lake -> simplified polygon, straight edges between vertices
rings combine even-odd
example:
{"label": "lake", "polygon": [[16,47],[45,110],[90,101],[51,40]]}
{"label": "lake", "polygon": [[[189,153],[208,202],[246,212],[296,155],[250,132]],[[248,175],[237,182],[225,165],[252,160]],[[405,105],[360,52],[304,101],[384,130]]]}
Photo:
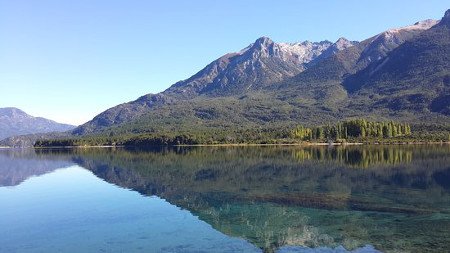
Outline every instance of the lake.
{"label": "lake", "polygon": [[183,147],[142,150],[113,148],[0,150],[0,252],[7,252],[349,252],[448,252],[450,247],[450,145],[405,145],[399,146],[297,147]]}

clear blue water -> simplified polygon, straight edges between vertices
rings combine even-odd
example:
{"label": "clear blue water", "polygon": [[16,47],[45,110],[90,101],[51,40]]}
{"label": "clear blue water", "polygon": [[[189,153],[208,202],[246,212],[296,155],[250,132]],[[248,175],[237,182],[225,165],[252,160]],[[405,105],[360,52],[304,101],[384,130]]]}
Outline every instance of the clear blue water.
{"label": "clear blue water", "polygon": [[133,191],[124,189],[108,183],[98,178],[91,172],[81,167],[75,165],[64,169],[58,169],[46,175],[31,178],[19,185],[12,187],[0,188],[0,201],[2,205],[0,212],[0,242],[2,252],[127,252],[140,251],[145,252],[152,251],[175,252],[232,252],[239,251],[258,252],[256,247],[242,239],[229,237],[213,229],[209,224],[200,220],[189,212],[171,204],[164,200],[155,196],[147,197]]}
{"label": "clear blue water", "polygon": [[187,148],[139,151],[115,149],[47,150],[0,150],[0,252],[425,252],[447,252],[450,247],[450,148],[446,146],[401,146],[397,147],[301,148]]}

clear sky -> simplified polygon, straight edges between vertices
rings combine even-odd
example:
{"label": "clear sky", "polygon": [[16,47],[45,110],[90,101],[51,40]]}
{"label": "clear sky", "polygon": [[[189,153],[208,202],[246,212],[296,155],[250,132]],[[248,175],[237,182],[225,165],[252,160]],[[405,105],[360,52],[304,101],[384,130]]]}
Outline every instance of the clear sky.
{"label": "clear sky", "polygon": [[392,27],[405,26],[427,18],[439,19],[450,6],[449,1],[439,0],[376,0],[324,0],[320,1],[284,0],[229,0],[225,1],[201,0],[0,0],[0,107],[17,107],[32,115],[45,117],[64,123],[80,124],[89,120],[97,114],[115,105],[133,100],[142,95],[163,91],[176,81],[188,78],[213,60],[226,53],[238,51],[262,36],[267,36],[278,42],[337,40],[340,36],[353,40],[362,40]]}

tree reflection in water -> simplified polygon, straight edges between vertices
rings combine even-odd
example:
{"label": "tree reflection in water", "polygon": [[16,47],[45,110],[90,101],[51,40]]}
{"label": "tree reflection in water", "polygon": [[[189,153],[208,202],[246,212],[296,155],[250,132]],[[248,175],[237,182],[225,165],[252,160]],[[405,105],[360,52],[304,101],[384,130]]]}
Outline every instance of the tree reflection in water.
{"label": "tree reflection in water", "polygon": [[156,195],[192,213],[227,235],[244,238],[267,252],[271,252],[284,246],[337,247],[341,245],[347,249],[354,249],[370,245],[381,251],[445,251],[450,243],[450,147],[445,146],[361,146],[339,147],[195,147],[162,148],[154,150],[92,149],[57,150],[36,150],[38,156],[55,156],[75,162],[108,182],[137,191],[145,195]]}

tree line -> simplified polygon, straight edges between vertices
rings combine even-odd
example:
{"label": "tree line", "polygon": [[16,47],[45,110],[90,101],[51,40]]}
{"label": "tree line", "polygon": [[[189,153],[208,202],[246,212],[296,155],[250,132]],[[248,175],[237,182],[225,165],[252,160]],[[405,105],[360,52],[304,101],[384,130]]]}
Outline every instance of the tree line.
{"label": "tree line", "polygon": [[406,136],[411,135],[411,128],[409,124],[405,123],[396,123],[392,121],[384,122],[377,122],[367,121],[363,119],[355,119],[357,120],[352,120],[340,122],[334,125],[327,125],[310,128],[302,126],[299,126],[292,130],[292,138],[299,139],[304,141],[327,140],[343,140],[351,138],[388,138]]}
{"label": "tree line", "polygon": [[88,146],[173,146],[180,145],[217,144],[294,144],[300,141],[321,142],[383,142],[446,141],[450,141],[449,126],[421,126],[413,125],[413,133],[410,124],[390,121],[379,122],[369,121],[362,119],[354,119],[326,125],[310,127],[300,126],[294,127],[286,126],[274,126],[270,128],[216,129],[194,129],[182,131],[168,130],[159,132],[135,134],[129,133],[116,133],[109,130],[98,134],[87,136],[72,136],[50,139],[40,139],[35,142],[35,147]]}

